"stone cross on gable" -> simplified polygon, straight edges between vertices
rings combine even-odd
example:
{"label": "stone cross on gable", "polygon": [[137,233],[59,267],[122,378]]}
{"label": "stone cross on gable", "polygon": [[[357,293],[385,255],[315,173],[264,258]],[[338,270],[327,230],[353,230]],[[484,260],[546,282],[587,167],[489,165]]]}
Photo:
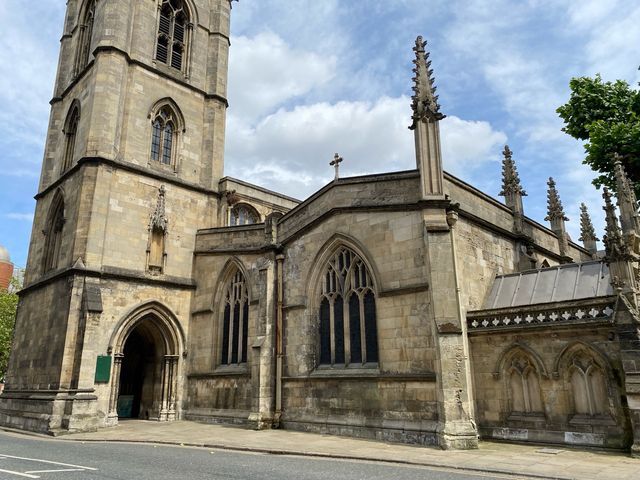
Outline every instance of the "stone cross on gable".
{"label": "stone cross on gable", "polygon": [[339,180],[339,171],[340,163],[343,162],[343,159],[337,152],[334,156],[334,160],[330,162],[330,166],[333,166],[335,169],[335,180]]}

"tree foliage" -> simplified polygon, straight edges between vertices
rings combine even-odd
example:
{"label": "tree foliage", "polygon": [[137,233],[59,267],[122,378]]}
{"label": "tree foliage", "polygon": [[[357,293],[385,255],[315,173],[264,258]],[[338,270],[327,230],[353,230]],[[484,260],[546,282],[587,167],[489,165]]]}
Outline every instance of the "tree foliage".
{"label": "tree foliage", "polygon": [[558,108],[557,112],[565,123],[564,132],[577,139],[588,141],[585,145],[586,156],[584,163],[600,174],[594,181],[595,186],[607,185],[615,190],[613,153],[620,154],[628,175],[636,186],[636,191],[640,196],[640,91],[632,89],[626,81],[604,82],[599,74],[593,78],[587,77],[573,78],[570,82],[571,95],[568,102]]}
{"label": "tree foliage", "polygon": [[[0,379],[3,379],[7,369],[11,347],[17,307],[18,303],[18,295],[14,292],[0,289]],[[15,283],[12,286],[17,287]]]}

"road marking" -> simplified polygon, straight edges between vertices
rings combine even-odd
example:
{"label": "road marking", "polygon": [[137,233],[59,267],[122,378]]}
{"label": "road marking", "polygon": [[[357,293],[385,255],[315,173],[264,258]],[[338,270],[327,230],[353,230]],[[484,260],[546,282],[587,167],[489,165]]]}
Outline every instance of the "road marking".
{"label": "road marking", "polygon": [[15,456],[3,454],[0,454],[1,457],[5,457],[15,459],[25,460],[30,461],[67,467],[76,468],[78,469],[95,471],[98,469],[95,468],[77,465],[64,463],[32,458]]}
{"label": "road marking", "polygon": [[69,469],[63,469],[45,470],[27,471],[26,474],[43,473],[49,473],[66,472],[87,471],[81,468],[71,468]]}
{"label": "road marking", "polygon": [[13,471],[0,469],[0,472],[18,476],[28,478],[34,479],[38,479],[40,478],[39,476],[31,475],[26,473],[22,473]]}

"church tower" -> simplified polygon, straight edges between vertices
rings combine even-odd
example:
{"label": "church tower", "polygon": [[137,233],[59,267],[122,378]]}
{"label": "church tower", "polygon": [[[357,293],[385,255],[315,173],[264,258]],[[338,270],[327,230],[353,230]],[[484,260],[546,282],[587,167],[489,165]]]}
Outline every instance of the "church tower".
{"label": "church tower", "polygon": [[[26,274],[17,317],[14,348],[0,405],[0,424],[44,432],[88,430],[117,421],[117,414],[169,420],[179,417],[192,290],[192,259],[197,228],[217,226],[219,201],[218,185],[223,169],[229,35],[230,0],[68,0],[36,209]],[[145,359],[143,368],[130,363],[136,354]]]}

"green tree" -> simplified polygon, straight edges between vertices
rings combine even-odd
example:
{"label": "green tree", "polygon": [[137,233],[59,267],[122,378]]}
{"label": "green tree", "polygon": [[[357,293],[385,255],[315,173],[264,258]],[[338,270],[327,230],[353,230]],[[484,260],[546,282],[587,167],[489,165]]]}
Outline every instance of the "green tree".
{"label": "green tree", "polygon": [[[12,341],[17,307],[18,303],[18,296],[15,292],[11,292],[6,290],[0,290],[0,379],[3,379],[6,373]],[[18,286],[17,283],[14,279],[11,283],[15,290]]]}
{"label": "green tree", "polygon": [[636,192],[640,197],[640,91],[633,89],[626,81],[604,82],[599,74],[593,78],[587,77],[573,78],[570,82],[571,95],[569,101],[558,108],[557,112],[565,124],[563,131],[577,139],[587,141],[585,145],[586,157],[584,162],[600,175],[593,181],[596,186],[606,185],[615,188],[613,153],[620,154],[628,175],[636,186]]}

